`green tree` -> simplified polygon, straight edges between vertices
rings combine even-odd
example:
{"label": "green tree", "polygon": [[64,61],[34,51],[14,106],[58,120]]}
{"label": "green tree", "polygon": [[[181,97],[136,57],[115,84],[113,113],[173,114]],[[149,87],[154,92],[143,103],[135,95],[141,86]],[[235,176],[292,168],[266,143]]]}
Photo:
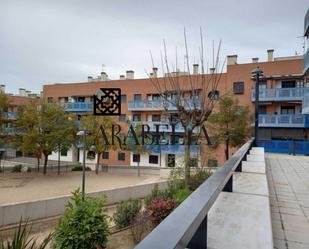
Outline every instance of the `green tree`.
{"label": "green tree", "polygon": [[228,94],[220,98],[219,103],[219,110],[211,115],[208,120],[208,125],[213,132],[218,141],[219,142],[225,144],[225,157],[227,161],[229,157],[229,147],[236,147],[244,143],[250,135],[250,127],[251,115],[248,106],[240,106],[238,101],[234,95]]}
{"label": "green tree", "polygon": [[[101,155],[106,151],[119,149],[119,145],[116,142],[113,146],[111,142],[112,132],[112,126],[117,124],[114,118],[106,116],[100,116],[88,115],[82,117],[81,122],[81,128],[86,130],[87,135],[86,138],[86,150],[94,151],[95,155],[97,155],[96,169],[96,173],[98,173],[99,167],[99,163]],[[106,143],[103,132],[104,131],[109,143]]]}
{"label": "green tree", "polygon": [[46,174],[48,160],[48,156],[54,151],[58,151],[59,144],[66,148],[72,146],[76,138],[75,135],[77,130],[77,126],[75,120],[64,112],[61,106],[56,104],[45,104],[38,100],[32,100],[24,109],[18,112],[15,124],[16,128],[21,134],[21,147],[23,151],[34,154],[38,160],[38,170],[39,168],[39,163],[42,153],[44,156],[44,168],[43,173]]}

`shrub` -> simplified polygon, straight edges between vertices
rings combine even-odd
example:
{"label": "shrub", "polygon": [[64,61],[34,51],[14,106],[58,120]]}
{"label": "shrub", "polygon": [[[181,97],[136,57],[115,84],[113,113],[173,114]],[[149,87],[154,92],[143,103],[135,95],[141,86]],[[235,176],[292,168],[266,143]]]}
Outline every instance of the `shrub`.
{"label": "shrub", "polygon": [[169,189],[165,190],[159,190],[158,185],[159,184],[155,184],[153,189],[150,194],[145,197],[144,202],[146,207],[148,207],[152,201],[153,200],[157,198],[163,199],[165,200],[169,198],[172,198],[172,194]]}
{"label": "shrub", "polygon": [[[83,170],[83,166],[81,165],[76,165],[78,166],[74,166],[72,169],[72,171],[82,171]],[[86,171],[91,171],[91,168],[87,166],[86,169]]]}
{"label": "shrub", "polygon": [[181,204],[192,192],[190,189],[186,188],[182,189],[180,189],[174,194],[174,198],[176,201],[177,205]]}
{"label": "shrub", "polygon": [[190,157],[188,162],[188,166],[191,167],[197,167],[198,165],[198,158],[192,157]]}
{"label": "shrub", "polygon": [[188,188],[193,191],[199,187],[211,174],[212,173],[208,170],[202,169],[197,168],[195,174],[191,175],[189,179],[188,180]]}
{"label": "shrub", "polygon": [[32,227],[28,228],[28,222],[25,223],[25,225],[22,225],[22,219],[21,219],[18,227],[14,232],[14,234],[12,240],[8,240],[7,242],[1,241],[0,245],[0,249],[45,249],[51,240],[52,235],[51,234],[45,238],[41,244],[37,244],[36,238],[30,237],[31,229],[31,228]]}
{"label": "shrub", "polygon": [[175,200],[173,199],[167,199],[165,200],[157,198],[153,200],[152,200],[148,208],[151,212],[151,219],[153,224],[156,225],[157,225],[171,213],[177,205]]}
{"label": "shrub", "polygon": [[150,212],[149,210],[145,210],[135,215],[137,216],[133,219],[131,229],[132,236],[135,243],[136,244],[140,242],[147,233],[151,230],[153,226],[151,220]]}
{"label": "shrub", "polygon": [[141,209],[141,201],[137,199],[128,199],[130,200],[120,202],[117,206],[116,209],[116,211],[113,216],[116,226],[119,229],[129,226],[132,222],[135,217],[139,212]]}
{"label": "shrub", "polygon": [[171,171],[171,172],[168,183],[168,192],[170,193],[171,197],[180,189],[181,189],[185,188],[184,171],[185,173],[184,168],[176,168]]}
{"label": "shrub", "polygon": [[22,168],[22,164],[18,164],[14,166],[13,167],[11,171],[12,173],[21,172]]}
{"label": "shrub", "polygon": [[73,194],[72,200],[66,206],[64,215],[54,233],[54,249],[61,249],[65,248],[72,249],[79,249],[81,248],[94,249],[98,247],[106,247],[107,241],[107,237],[109,234],[109,230],[108,223],[109,219],[103,206],[105,201],[104,198],[95,198],[84,196],[78,188]]}

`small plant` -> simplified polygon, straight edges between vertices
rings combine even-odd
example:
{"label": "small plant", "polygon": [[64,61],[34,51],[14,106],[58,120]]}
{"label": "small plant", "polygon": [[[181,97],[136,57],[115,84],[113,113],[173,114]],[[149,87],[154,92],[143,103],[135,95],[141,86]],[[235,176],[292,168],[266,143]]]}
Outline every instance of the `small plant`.
{"label": "small plant", "polygon": [[171,171],[168,183],[168,190],[171,195],[171,197],[180,189],[186,188],[185,187],[184,172],[184,168],[176,168]]}
{"label": "small plant", "polygon": [[188,162],[188,166],[191,167],[197,167],[198,165],[198,158],[192,157],[190,157]]}
{"label": "small plant", "polygon": [[152,201],[153,200],[157,198],[163,199],[165,200],[169,198],[172,198],[172,192],[168,190],[170,189],[164,190],[159,190],[158,185],[159,184],[155,184],[153,189],[150,194],[145,197],[144,202],[146,207],[148,207]]}
{"label": "small plant", "polygon": [[208,170],[197,168],[195,174],[191,175],[189,179],[188,180],[188,188],[193,191],[199,187],[211,174],[212,173]]}
{"label": "small plant", "polygon": [[[83,166],[81,165],[76,165],[78,166],[74,166],[72,169],[72,171],[82,171],[83,170]],[[87,166],[86,169],[86,171],[91,171],[91,168]]]}
{"label": "small plant", "polygon": [[132,222],[131,231],[133,239],[135,243],[136,244],[140,242],[147,233],[151,230],[153,226],[151,220],[151,215],[149,210],[144,210],[136,215]]}
{"label": "small plant", "polygon": [[128,199],[130,200],[120,202],[117,206],[116,208],[116,212],[114,213],[113,218],[115,222],[116,226],[117,229],[121,229],[130,225],[131,225],[132,222],[141,209],[141,201],[137,199]]}
{"label": "small plant", "polygon": [[181,204],[192,192],[190,189],[186,188],[182,189],[180,189],[174,194],[174,198],[176,201],[177,205]]}
{"label": "small plant", "polygon": [[37,244],[37,242],[35,238],[31,237],[30,238],[31,228],[32,227],[28,228],[28,222],[25,223],[25,225],[22,225],[22,219],[21,219],[18,227],[14,232],[14,234],[12,240],[6,241],[7,242],[1,241],[0,245],[0,249],[45,249],[51,240],[52,236],[51,234],[45,238],[43,242],[41,244]]}
{"label": "small plant", "polygon": [[22,166],[23,168],[22,164],[18,164],[14,166],[13,167],[11,171],[13,173],[17,173],[18,171],[18,173],[22,171]]}
{"label": "small plant", "polygon": [[65,248],[72,249],[79,249],[83,248],[92,249],[106,247],[107,243],[107,237],[109,234],[109,219],[103,206],[105,201],[104,198],[96,198],[84,196],[78,188],[73,194],[72,200],[66,206],[64,215],[54,233],[54,249],[61,249]]}
{"label": "small plant", "polygon": [[177,205],[176,201],[173,199],[167,199],[165,200],[157,198],[153,200],[152,200],[148,208],[151,212],[151,219],[153,224],[156,225],[157,225],[171,213]]}

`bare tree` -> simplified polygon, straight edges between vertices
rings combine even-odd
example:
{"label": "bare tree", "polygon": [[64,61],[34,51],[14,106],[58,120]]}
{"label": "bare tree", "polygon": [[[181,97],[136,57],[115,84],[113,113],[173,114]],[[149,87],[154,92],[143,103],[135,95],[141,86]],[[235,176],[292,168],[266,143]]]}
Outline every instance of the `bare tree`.
{"label": "bare tree", "polygon": [[[198,127],[204,133],[204,137],[209,145],[210,141],[206,130],[203,125],[207,120],[213,110],[215,102],[218,98],[218,93],[217,89],[222,73],[225,62],[220,63],[220,57],[221,41],[219,42],[216,51],[213,41],[212,58],[212,68],[208,75],[208,64],[205,68],[204,47],[203,34],[200,28],[200,32],[199,60],[201,67],[201,73],[198,75],[197,70],[190,71],[190,57],[188,49],[186,32],[184,28],[184,65],[185,72],[180,72],[178,68],[178,61],[177,48],[174,67],[167,55],[167,49],[165,41],[163,42],[164,48],[163,56],[161,51],[161,66],[163,77],[159,79],[156,75],[148,74],[152,83],[160,95],[163,102],[165,112],[169,115],[172,108],[178,115],[179,121],[184,129],[185,158],[186,180],[190,177],[190,171],[189,166],[190,154],[193,130]],[[150,52],[153,68],[156,68],[151,51]]]}

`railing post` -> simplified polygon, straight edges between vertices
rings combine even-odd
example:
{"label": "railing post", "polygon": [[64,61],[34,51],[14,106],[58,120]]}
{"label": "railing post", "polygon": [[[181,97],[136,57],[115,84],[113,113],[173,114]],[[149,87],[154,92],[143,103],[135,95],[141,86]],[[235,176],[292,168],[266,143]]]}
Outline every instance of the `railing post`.
{"label": "railing post", "polygon": [[198,229],[192,238],[187,247],[190,249],[207,249],[207,214],[206,216],[200,225]]}
{"label": "railing post", "polygon": [[223,191],[228,192],[233,192],[233,175],[231,175],[231,176],[226,184],[223,189]]}

